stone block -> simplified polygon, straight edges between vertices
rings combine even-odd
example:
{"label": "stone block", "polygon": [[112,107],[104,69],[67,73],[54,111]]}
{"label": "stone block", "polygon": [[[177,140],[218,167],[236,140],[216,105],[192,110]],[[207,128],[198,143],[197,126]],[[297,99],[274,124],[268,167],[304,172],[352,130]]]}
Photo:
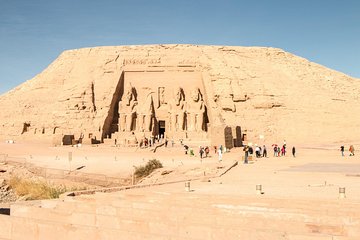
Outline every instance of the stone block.
{"label": "stone block", "polygon": [[39,240],[39,234],[37,222],[32,219],[28,218],[15,218],[14,220],[13,218],[12,230],[12,234],[11,239],[14,240]]}
{"label": "stone block", "polygon": [[149,233],[150,232],[149,228],[148,221],[144,219],[140,220],[125,219],[120,217],[118,220],[119,222],[120,230],[125,230],[133,232]]}
{"label": "stone block", "polygon": [[38,233],[39,237],[38,240],[50,240],[48,239],[55,240],[60,240],[64,239],[64,236],[66,236],[68,232],[68,228],[66,228],[65,224],[50,222],[50,221],[47,223],[43,223],[41,222],[37,223]]}
{"label": "stone block", "polygon": [[60,134],[55,134],[53,137],[52,141],[52,145],[55,146],[61,146],[62,144],[62,135]]}
{"label": "stone block", "polygon": [[119,217],[112,215],[106,215],[96,214],[96,226],[100,228],[108,228],[117,229],[121,229],[121,227],[118,220],[119,218]]}
{"label": "stone block", "polygon": [[175,236],[179,234],[179,228],[183,227],[182,226],[182,224],[178,224],[175,222],[168,221],[164,219],[157,221],[152,220],[154,219],[150,219],[148,223],[148,227],[150,235],[151,234],[162,234],[166,233],[166,235],[173,235]]}
{"label": "stone block", "polygon": [[0,213],[0,238],[7,239],[11,239],[12,227],[13,223],[13,218],[10,218],[12,217],[5,215],[1,215]]}
{"label": "stone block", "polygon": [[88,226],[95,226],[96,224],[96,215],[89,213],[73,212],[75,213],[72,213],[70,220],[69,218],[70,222],[68,223],[76,224],[80,224]]}
{"label": "stone block", "polygon": [[66,227],[67,231],[66,230],[66,235],[63,236],[63,239],[75,240],[80,239],[92,240],[96,240],[103,239],[99,237],[99,229],[94,227],[80,226],[67,225]]}
{"label": "stone block", "polygon": [[107,215],[115,216],[117,214],[117,210],[116,207],[111,206],[107,205],[102,205],[104,206],[100,206],[96,207],[96,214]]}

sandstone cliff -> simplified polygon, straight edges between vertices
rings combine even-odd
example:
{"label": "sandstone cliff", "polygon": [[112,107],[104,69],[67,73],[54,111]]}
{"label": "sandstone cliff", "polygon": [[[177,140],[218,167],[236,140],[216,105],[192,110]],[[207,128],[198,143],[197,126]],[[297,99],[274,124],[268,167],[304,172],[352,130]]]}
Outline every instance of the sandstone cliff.
{"label": "sandstone cliff", "polygon": [[[144,83],[144,91],[158,80],[161,86],[169,87],[165,84],[181,85],[185,92],[193,86],[199,84],[207,109],[207,123],[209,130],[204,136],[210,139],[221,133],[215,131],[217,126],[220,130],[226,126],[241,126],[242,131],[253,142],[259,141],[260,136],[264,136],[265,140],[278,142],[284,139],[299,143],[331,143],[341,141],[355,141],[360,139],[360,123],[356,114],[360,111],[360,81],[276,48],[213,46],[172,45],[150,45],[146,46],[125,46],[89,48],[65,51],[43,72],[0,97],[0,138],[5,139],[51,140],[55,134],[89,134],[101,139],[112,133],[111,126],[117,116],[118,103],[124,91],[122,84],[128,80],[139,81],[138,88]],[[142,78],[142,74],[150,76]]]}

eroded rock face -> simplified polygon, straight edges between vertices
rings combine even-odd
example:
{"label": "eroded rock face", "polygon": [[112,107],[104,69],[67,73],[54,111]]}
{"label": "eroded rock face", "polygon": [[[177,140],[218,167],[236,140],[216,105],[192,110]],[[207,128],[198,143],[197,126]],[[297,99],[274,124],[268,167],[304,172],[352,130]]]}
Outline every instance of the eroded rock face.
{"label": "eroded rock face", "polygon": [[360,81],[278,49],[268,48],[178,45],[151,45],[139,46],[102,47],[65,51],[42,73],[0,97],[0,136],[4,139],[53,140],[58,143],[64,135],[74,135],[75,139],[82,138],[84,143],[98,142],[108,138],[120,140],[132,135],[139,138],[162,134],[169,138],[209,141],[214,145],[225,143],[224,131],[226,126],[231,128],[234,141],[238,143],[246,129],[246,137],[255,141],[262,135],[268,141],[281,141],[285,139],[292,139],[297,142],[328,142],[356,140],[360,134],[360,123],[353,114],[360,111]]}

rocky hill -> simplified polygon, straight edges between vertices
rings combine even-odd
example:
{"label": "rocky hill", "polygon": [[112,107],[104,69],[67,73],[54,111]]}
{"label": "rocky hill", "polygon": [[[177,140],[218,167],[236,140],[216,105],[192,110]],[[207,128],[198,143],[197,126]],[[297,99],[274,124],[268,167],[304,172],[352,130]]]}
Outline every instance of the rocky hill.
{"label": "rocky hill", "polygon": [[141,84],[156,84],[157,78],[161,86],[168,84],[181,85],[185,92],[194,85],[199,84],[207,110],[207,123],[209,130],[204,136],[210,139],[219,134],[216,129],[228,126],[241,126],[242,132],[247,134],[249,141],[255,142],[261,140],[278,142],[284,140],[300,143],[329,143],[360,140],[360,123],[356,114],[360,111],[360,80],[322,66],[279,49],[272,48],[250,47],[175,45],[149,45],[145,46],[122,46],[89,48],[65,51],[43,72],[0,97],[0,138],[4,139],[50,140],[57,134],[84,134],[102,139],[113,132],[110,125],[115,122],[119,102],[124,91],[123,86],[119,86],[121,81],[133,79],[140,89]]}

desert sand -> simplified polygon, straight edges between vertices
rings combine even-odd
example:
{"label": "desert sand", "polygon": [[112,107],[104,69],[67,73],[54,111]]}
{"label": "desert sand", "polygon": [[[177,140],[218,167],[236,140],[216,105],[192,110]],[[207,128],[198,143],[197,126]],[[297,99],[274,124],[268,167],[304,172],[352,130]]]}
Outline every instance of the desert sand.
{"label": "desert sand", "polygon": [[[347,150],[342,158],[338,145],[296,145],[297,152],[294,158],[289,151],[286,156],[274,157],[270,146],[267,158],[256,158],[248,164],[244,164],[242,158],[244,154],[241,148],[235,148],[223,155],[223,161],[219,162],[217,157],[212,151],[210,157],[201,160],[198,155],[191,157],[184,154],[182,146],[158,148],[156,154],[146,149],[139,150],[106,146],[93,147],[87,146],[78,148],[70,147],[54,147],[50,145],[25,143],[14,144],[1,144],[2,152],[8,154],[8,158],[19,159],[24,158],[28,161],[40,166],[68,170],[68,152],[73,151],[72,167],[86,166],[78,171],[105,174],[111,176],[130,175],[134,166],[152,158],[160,159],[164,166],[132,189],[110,188],[104,194],[102,189],[96,189],[97,193],[87,190],[76,193],[74,197],[64,197],[58,200],[37,201],[11,204],[11,217],[0,215],[0,221],[7,231],[0,236],[6,239],[45,239],[55,234],[70,239],[88,238],[93,239],[117,239],[120,234],[128,239],[152,239],[156,238],[177,239],[236,239],[242,238],[255,239],[353,239],[359,238],[360,186],[360,159],[357,153],[352,157]],[[340,198],[339,189],[345,187],[345,198]],[[220,169],[225,175],[213,174],[213,169]],[[184,186],[188,180],[191,184],[189,193]],[[255,190],[259,183],[262,187],[261,195]],[[24,237],[18,236],[19,232],[31,234]],[[293,147],[292,141],[287,141],[288,147]],[[354,149],[359,149],[360,145],[356,144]],[[70,222],[72,231],[67,227]],[[169,174],[161,175],[166,170]],[[114,156],[120,156],[116,161]],[[90,231],[92,236],[86,236]]]}

